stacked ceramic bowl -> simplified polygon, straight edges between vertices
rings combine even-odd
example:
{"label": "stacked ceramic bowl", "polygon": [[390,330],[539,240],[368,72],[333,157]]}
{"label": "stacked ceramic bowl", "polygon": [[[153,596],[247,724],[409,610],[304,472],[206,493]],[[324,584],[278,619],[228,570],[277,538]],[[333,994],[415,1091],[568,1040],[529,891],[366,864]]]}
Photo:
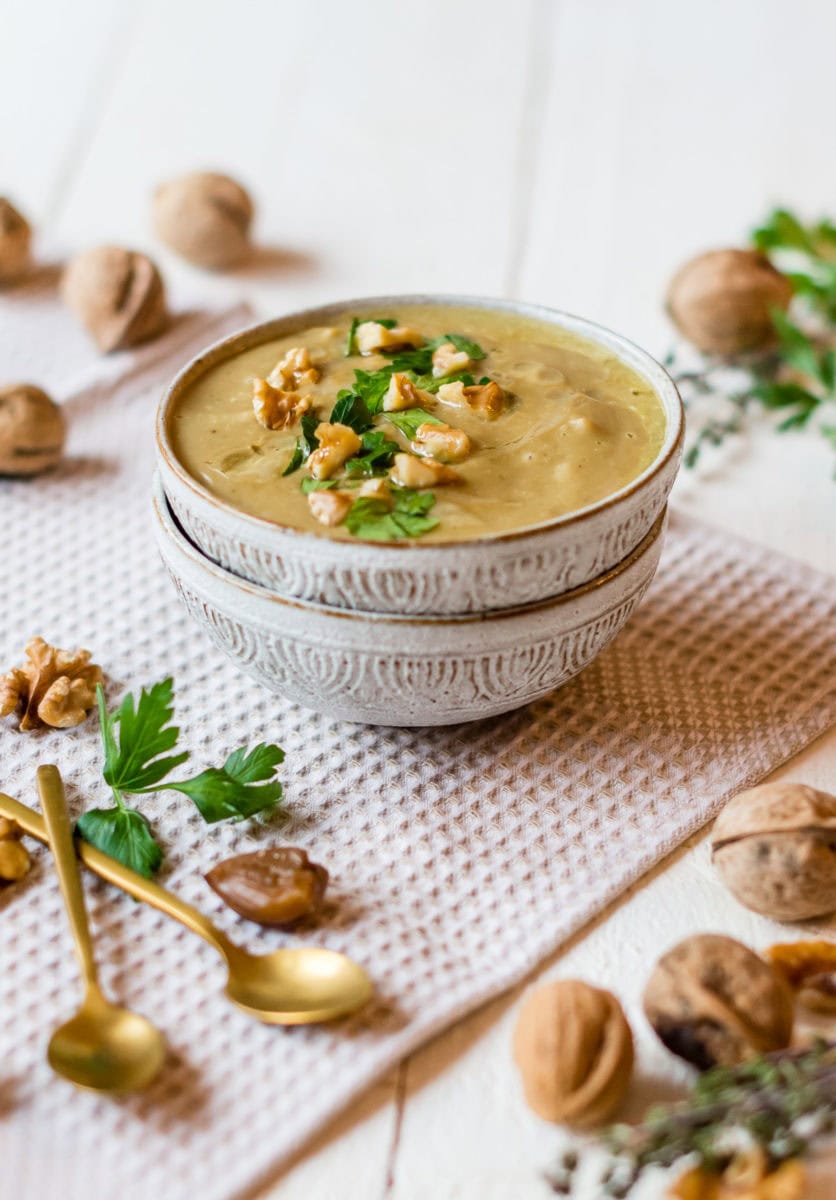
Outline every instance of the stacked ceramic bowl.
{"label": "stacked ceramic bowl", "polygon": [[[537,307],[459,297],[400,296],[355,300],[299,313],[253,327],[207,349],[182,371],[161,401],[157,424],[158,471],[154,492],[155,525],[161,556],[187,610],[224,652],[268,688],[306,706],[347,720],[390,725],[446,725],[505,712],[545,695],[581,671],[623,626],[649,586],[660,556],[667,499],[679,465],[683,430],[682,406],[672,380],[654,360],[623,338],[581,319]],[[637,479],[596,504],[541,525],[466,542],[392,543],[335,540],[250,516],[214,496],[188,473],[175,456],[170,435],[171,417],[183,392],[209,369],[249,348],[357,312],[432,302],[526,314],[596,342],[645,378],[658,395],[666,416],[666,434],[656,458]]]}

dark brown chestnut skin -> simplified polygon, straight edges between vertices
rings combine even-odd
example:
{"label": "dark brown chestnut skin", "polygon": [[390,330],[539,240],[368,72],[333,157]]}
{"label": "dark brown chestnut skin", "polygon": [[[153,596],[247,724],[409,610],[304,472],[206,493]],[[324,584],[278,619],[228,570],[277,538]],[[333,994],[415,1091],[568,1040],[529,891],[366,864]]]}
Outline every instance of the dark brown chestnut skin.
{"label": "dark brown chestnut skin", "polygon": [[232,909],[247,919],[265,926],[288,926],[317,913],[321,908],[329,877],[327,870],[319,864],[310,862],[306,850],[295,847],[273,847],[232,857],[216,865],[203,878]]}

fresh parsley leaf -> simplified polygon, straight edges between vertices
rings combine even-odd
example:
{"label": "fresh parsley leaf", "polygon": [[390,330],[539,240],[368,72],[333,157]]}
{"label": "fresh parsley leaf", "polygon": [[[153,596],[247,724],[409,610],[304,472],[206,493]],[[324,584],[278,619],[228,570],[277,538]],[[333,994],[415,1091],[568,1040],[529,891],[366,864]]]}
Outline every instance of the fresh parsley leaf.
{"label": "fresh parsley leaf", "polygon": [[468,357],[475,362],[485,358],[486,354],[479,344],[463,335],[455,333],[448,333],[438,339],[434,339],[436,346],[442,344],[449,342],[453,344],[458,351],[467,353]]}
{"label": "fresh parsley leaf", "polygon": [[329,418],[329,422],[342,424],[350,427],[359,435],[372,426],[372,416],[363,398],[352,391],[344,389],[338,393],[337,400]]}
{"label": "fresh parsley leaf", "polygon": [[432,356],[433,348],[431,344],[426,344],[419,348],[395,352],[392,361],[392,370],[396,372],[413,371],[417,374],[422,375],[431,373],[432,367]]}
{"label": "fresh parsley leaf", "polygon": [[192,780],[162,782],[165,776],[189,757],[187,751],[177,755],[166,754],[175,747],[180,731],[173,724],[173,681],[168,677],[148,690],[142,689],[137,703],[129,694],[113,715],[107,712],[103,688],[96,688],[104,753],[103,775],[114,791],[115,809],[96,809],[84,814],[77,824],[79,834],[111,856],[150,878],[162,862],[162,852],[154,839],[145,816],[124,804],[125,793],[146,794],[163,790],[176,790],[190,796],[207,821],[216,821],[228,816],[245,817],[275,805],[282,796],[281,784],[272,778],[277,765],[284,760],[284,753],[277,745],[259,744],[251,752],[241,747],[229,756],[223,768],[207,770]]}
{"label": "fresh parsley leaf", "polygon": [[490,383],[491,381],[490,377],[484,376],[479,379],[479,386],[484,386]]}
{"label": "fresh parsley leaf", "polygon": [[778,333],[782,357],[787,364],[815,379],[819,379],[820,371],[819,355],[814,345],[801,329],[790,320],[782,310],[776,308],[771,311],[771,319]]}
{"label": "fresh parsley leaf", "polygon": [[355,381],[351,390],[362,397],[370,413],[375,414],[382,410],[384,397],[388,389],[393,371],[393,367],[387,367],[371,372],[360,370],[355,370]]}
{"label": "fresh parsley leaf", "polygon": [[437,497],[431,492],[420,492],[414,489],[394,488],[391,505],[382,498],[360,497],[355,501],[346,518],[346,526],[353,535],[367,540],[388,541],[419,536],[438,526],[438,521],[426,515],[435,503]]}
{"label": "fresh parsley leaf", "polygon": [[242,819],[274,807],[282,799],[282,784],[273,778],[276,768],[284,759],[284,753],[278,746],[262,743],[248,751],[242,747],[230,755],[222,768],[210,768],[191,780],[174,781],[162,786],[167,790],[176,790],[190,797],[208,824],[232,817]]}
{"label": "fresh parsley leaf", "polygon": [[781,409],[794,407],[798,410],[790,424],[784,423],[786,429],[805,424],[820,402],[819,398],[797,383],[766,383],[753,389],[753,393],[768,409]]}
{"label": "fresh parsley leaf", "polygon": [[[112,718],[106,713],[103,688],[97,685],[97,696],[105,755],[104,778],[117,795],[151,788],[176,767],[188,759],[188,752],[166,757],[159,757],[175,747],[179,736],[179,728],[170,724],[173,717],[173,681],[170,677],[153,686],[148,692],[143,687],[135,709],[133,696],[127,694]],[[118,744],[115,727],[118,723]]]}
{"label": "fresh parsley leaf", "polygon": [[360,317],[355,317],[352,322],[347,339],[344,354],[345,358],[357,354],[356,341],[356,331],[359,325],[369,322],[373,322],[382,326],[387,329],[394,328],[397,324],[397,320],[393,318]]}
{"label": "fresh parsley leaf", "polygon": [[293,454],[287,466],[283,472],[283,476],[288,476],[302,466],[307,459],[320,444],[315,432],[320,420],[315,413],[309,412],[302,415],[300,422],[301,432],[297,440]]}
{"label": "fresh parsley leaf", "polygon": [[110,809],[94,809],[82,814],[76,825],[76,830],[84,840],[146,878],[151,878],[161,865],[163,854],[153,835],[146,819],[136,810],[123,806]]}
{"label": "fresh parsley leaf", "polygon": [[466,386],[472,386],[475,378],[468,372],[461,372],[455,372],[443,377],[435,377],[431,374],[419,375],[409,372],[410,377],[415,386],[434,395],[442,385],[460,381]]}
{"label": "fresh parsley leaf", "polygon": [[301,490],[305,495],[315,491],[328,490],[338,487],[338,480],[318,480],[306,477],[302,479],[300,486]]}
{"label": "fresh parsley leaf", "polygon": [[385,419],[395,426],[411,440],[416,436],[417,430],[424,423],[437,424],[444,424],[437,418],[419,407],[396,412],[385,412]]}
{"label": "fresh parsley leaf", "polygon": [[370,477],[384,473],[392,463],[394,456],[401,448],[397,443],[389,439],[383,431],[374,429],[364,432],[362,436],[363,450],[362,454],[348,460],[346,464],[346,472],[351,477]]}

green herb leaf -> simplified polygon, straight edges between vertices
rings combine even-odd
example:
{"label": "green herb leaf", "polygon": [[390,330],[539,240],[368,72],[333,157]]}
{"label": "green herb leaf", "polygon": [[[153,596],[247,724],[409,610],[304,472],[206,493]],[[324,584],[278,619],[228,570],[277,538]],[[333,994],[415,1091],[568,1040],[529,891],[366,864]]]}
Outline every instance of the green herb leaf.
{"label": "green herb leaf", "polygon": [[372,416],[363,398],[347,388],[338,393],[337,400],[329,418],[329,422],[342,424],[351,428],[359,435],[372,426]]}
{"label": "green herb leaf", "polygon": [[402,488],[394,488],[391,507],[383,498],[360,497],[355,501],[346,518],[346,526],[354,536],[368,540],[383,541],[400,540],[406,537],[417,537],[438,526],[438,521],[426,515],[435,503],[437,497],[431,492]]}
{"label": "green herb leaf", "polygon": [[792,322],[782,310],[776,308],[771,311],[772,321],[779,335],[781,353],[785,362],[803,373],[817,379],[819,375],[819,356],[815,346],[800,328]]}
{"label": "green herb leaf", "polygon": [[[160,758],[175,746],[179,736],[179,728],[170,724],[173,717],[173,681],[170,677],[153,686],[148,692],[143,687],[135,709],[133,696],[127,695],[111,718],[106,714],[103,689],[98,684],[97,693],[105,755],[104,778],[117,794],[139,791],[153,786],[173,769],[188,759],[188,752]],[[118,722],[118,745],[114,727]]]}
{"label": "green herb leaf", "polygon": [[320,422],[316,414],[309,412],[302,415],[300,422],[301,432],[297,440],[294,452],[287,466],[283,472],[283,476],[288,476],[302,466],[307,459],[320,444],[315,432]]}
{"label": "green herb leaf", "polygon": [[369,477],[382,474],[391,466],[394,456],[401,448],[397,443],[389,439],[383,431],[372,429],[363,433],[362,439],[364,453],[348,460],[346,464],[346,472],[351,477]]}
{"label": "green herb leaf", "polygon": [[300,486],[301,490],[305,495],[315,491],[328,490],[335,488],[339,485],[339,480],[318,480],[306,477],[302,479]]}
{"label": "green herb leaf", "polygon": [[356,341],[356,331],[359,325],[369,322],[372,322],[380,325],[387,329],[394,328],[397,324],[397,320],[393,318],[362,317],[362,318],[355,317],[352,322],[347,339],[344,354],[345,358],[357,354]]}
{"label": "green herb leaf", "polygon": [[435,377],[431,374],[417,375],[413,372],[407,372],[416,387],[433,394],[437,393],[441,386],[453,382],[460,381],[466,386],[471,386],[475,383],[473,375],[467,372],[455,372],[443,377]]}
{"label": "green herb leaf", "polygon": [[433,348],[430,343],[418,348],[395,352],[392,361],[392,370],[396,372],[412,371],[420,375],[432,373],[432,356]]}
{"label": "green herb leaf", "polygon": [[424,423],[437,424],[444,424],[440,420],[422,408],[413,408],[397,412],[385,412],[385,419],[395,426],[411,440],[416,436],[417,430]]}
{"label": "green herb leaf", "polygon": [[355,370],[355,381],[351,390],[362,397],[370,413],[377,414],[382,410],[384,397],[388,389],[393,371],[393,367],[387,367],[371,372],[360,370]]}
{"label": "green herb leaf", "polygon": [[163,854],[153,835],[146,819],[136,810],[123,806],[109,809],[94,809],[82,814],[76,825],[76,830],[84,840],[146,878],[151,878],[161,865]]}
{"label": "green herb leaf", "polygon": [[449,333],[444,335],[440,338],[434,339],[433,348],[437,348],[437,346],[449,342],[453,344],[458,351],[467,353],[468,357],[475,362],[485,358],[486,354],[479,344],[463,335],[455,333]]}
{"label": "green herb leaf", "polygon": [[278,746],[262,743],[248,751],[242,747],[230,755],[222,768],[210,768],[191,780],[174,781],[162,786],[167,790],[175,790],[189,796],[209,824],[232,817],[242,819],[272,808],[282,799],[282,784],[272,778],[278,765],[284,760],[284,753]]}

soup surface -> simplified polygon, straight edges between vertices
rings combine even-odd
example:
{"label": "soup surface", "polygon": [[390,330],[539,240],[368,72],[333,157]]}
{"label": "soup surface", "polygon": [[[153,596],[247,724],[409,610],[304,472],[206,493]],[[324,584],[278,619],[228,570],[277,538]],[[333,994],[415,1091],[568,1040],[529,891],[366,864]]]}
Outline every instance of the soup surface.
{"label": "soup surface", "polygon": [[217,496],[249,514],[304,531],[343,539],[447,541],[468,540],[539,524],[599,501],[637,477],[655,458],[664,439],[665,419],[660,400],[647,381],[602,347],[546,323],[511,314],[441,306],[403,306],[390,313],[361,313],[264,343],[208,370],[185,392],[172,413],[170,431],[175,452],[189,473]]}

